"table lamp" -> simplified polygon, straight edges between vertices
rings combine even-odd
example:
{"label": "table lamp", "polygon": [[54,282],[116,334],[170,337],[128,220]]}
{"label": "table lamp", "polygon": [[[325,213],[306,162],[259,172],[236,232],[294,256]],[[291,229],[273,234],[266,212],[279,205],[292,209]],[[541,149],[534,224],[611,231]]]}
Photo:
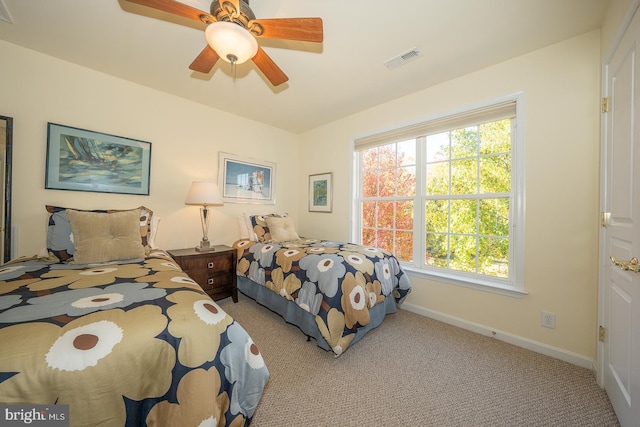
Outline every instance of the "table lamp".
{"label": "table lamp", "polygon": [[196,250],[202,252],[215,251],[215,247],[211,247],[208,237],[209,217],[210,217],[209,206],[223,206],[223,201],[216,183],[200,181],[194,181],[191,185],[185,201],[185,205],[197,205],[201,206],[200,211],[201,220],[203,235],[200,245],[195,247]]}

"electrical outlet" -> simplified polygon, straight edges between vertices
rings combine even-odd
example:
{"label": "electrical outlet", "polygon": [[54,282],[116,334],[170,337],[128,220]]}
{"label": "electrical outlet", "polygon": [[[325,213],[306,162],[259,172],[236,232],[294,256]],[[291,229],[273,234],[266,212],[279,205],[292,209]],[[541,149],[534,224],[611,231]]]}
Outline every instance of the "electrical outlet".
{"label": "electrical outlet", "polygon": [[541,325],[548,328],[555,329],[556,321],[556,315],[555,313],[543,311],[542,313],[541,320]]}

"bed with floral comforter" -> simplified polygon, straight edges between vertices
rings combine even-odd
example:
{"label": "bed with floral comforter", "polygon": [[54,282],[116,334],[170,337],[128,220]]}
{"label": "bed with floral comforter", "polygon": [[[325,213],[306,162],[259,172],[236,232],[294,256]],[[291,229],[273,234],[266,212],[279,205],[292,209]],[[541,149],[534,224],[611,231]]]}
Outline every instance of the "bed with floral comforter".
{"label": "bed with floral comforter", "polygon": [[29,259],[0,266],[0,404],[69,404],[70,426],[113,426],[136,425],[163,426],[241,426],[249,424],[269,375],[261,355],[245,330],[202,291],[200,287],[182,271],[166,252],[154,249],[144,259],[95,267]]}
{"label": "bed with floral comforter", "polygon": [[406,273],[392,254],[379,248],[362,246],[351,243],[302,238],[278,243],[268,243],[242,239],[235,242],[234,246],[238,251],[238,290],[279,314],[288,322],[296,325],[308,336],[316,339],[318,346],[334,352],[336,357],[340,355],[369,331],[381,324],[386,314],[395,312],[410,291],[412,286]]}

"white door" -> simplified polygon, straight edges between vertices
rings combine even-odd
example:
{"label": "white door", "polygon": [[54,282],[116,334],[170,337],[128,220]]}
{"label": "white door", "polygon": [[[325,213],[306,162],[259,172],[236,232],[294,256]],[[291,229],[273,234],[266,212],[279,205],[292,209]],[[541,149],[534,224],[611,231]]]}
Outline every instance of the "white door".
{"label": "white door", "polygon": [[[606,136],[603,150],[604,198],[606,226],[603,230],[602,283],[601,320],[606,334],[601,348],[602,366],[602,379],[622,426],[640,426],[640,273],[633,271],[638,266],[627,262],[635,258],[640,258],[640,54],[640,12],[636,12],[625,34],[606,67],[608,98],[608,111],[606,115]],[[617,259],[621,265],[616,264],[610,257]]]}

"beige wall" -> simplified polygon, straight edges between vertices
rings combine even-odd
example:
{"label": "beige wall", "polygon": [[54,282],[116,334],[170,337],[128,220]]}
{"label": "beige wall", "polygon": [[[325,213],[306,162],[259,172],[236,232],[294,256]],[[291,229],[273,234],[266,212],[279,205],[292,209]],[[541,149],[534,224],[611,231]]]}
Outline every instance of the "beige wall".
{"label": "beige wall", "polygon": [[[412,277],[413,289],[406,302],[418,308],[529,340],[592,360],[596,358],[598,210],[600,52],[599,30],[583,35],[353,115],[302,135],[301,148],[299,226],[301,234],[341,239],[351,239],[352,138],[423,119],[429,116],[521,91],[525,93],[526,185],[525,288],[530,294],[520,299]],[[334,210],[332,214],[308,213],[306,205],[306,175],[321,172],[334,172]],[[540,318],[543,310],[557,313],[557,326],[554,330],[540,327]]]}
{"label": "beige wall", "polygon": [[[18,255],[33,255],[45,247],[46,225],[45,204],[82,208],[129,208],[145,205],[161,217],[157,244],[166,249],[195,246],[202,236],[198,207],[183,205],[191,180],[218,180],[218,151],[257,158],[278,163],[277,167],[276,206],[227,204],[214,210],[209,236],[213,243],[231,243],[239,236],[236,215],[244,211],[261,212],[265,210],[292,211],[297,208],[294,189],[297,176],[298,139],[296,135],[121,80],[0,41],[0,55],[3,59],[0,69],[0,113],[14,118],[13,219],[18,231]],[[145,196],[50,190],[44,190],[47,121],[152,142],[150,196]]]}

